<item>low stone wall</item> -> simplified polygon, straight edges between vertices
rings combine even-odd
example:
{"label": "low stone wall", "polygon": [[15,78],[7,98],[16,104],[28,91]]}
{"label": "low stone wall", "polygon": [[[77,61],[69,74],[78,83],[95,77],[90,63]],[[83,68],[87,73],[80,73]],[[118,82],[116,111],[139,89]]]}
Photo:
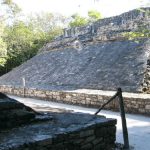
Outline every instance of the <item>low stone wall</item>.
{"label": "low stone wall", "polygon": [[[111,91],[91,90],[83,89],[68,91],[54,91],[35,89],[31,88],[27,88],[24,90],[23,88],[8,86],[0,86],[0,92],[3,92],[9,94],[21,96],[25,96],[28,97],[41,99],[51,101],[63,103],[77,105],[83,105],[83,106],[99,108],[111,98],[115,93],[116,92]],[[150,96],[149,94],[127,93],[123,93],[123,95],[125,107],[126,112],[130,113],[134,113],[150,115]],[[119,107],[118,100],[116,99],[106,106],[105,109],[113,110],[118,111],[119,109]]]}
{"label": "low stone wall", "polygon": [[[0,150],[100,150],[98,149],[105,150],[111,150],[115,147],[116,135],[116,126],[117,120],[115,119],[107,118],[103,116],[98,116],[82,113],[58,112],[52,112],[45,114],[46,113],[37,114],[36,112],[36,117],[31,117],[27,120],[28,114],[27,116],[27,111],[21,108],[17,109],[12,107],[16,104],[15,100],[11,105],[10,101],[8,102],[7,98],[2,101],[0,105],[4,107],[4,102],[7,101],[7,106],[12,108],[7,111],[5,108],[5,114],[8,113],[9,117],[5,116],[6,121],[9,125],[9,128],[0,128]],[[14,127],[12,124],[20,121],[21,118],[27,121],[23,126],[21,124]],[[5,122],[3,117],[1,113],[1,117],[0,124],[3,120]],[[22,104],[19,102],[18,106]],[[0,108],[0,112],[3,113],[1,109]],[[11,115],[7,112],[10,111]],[[31,109],[28,107],[29,111]],[[11,121],[13,117],[13,122]],[[21,113],[20,115],[19,117],[19,113]]]}
{"label": "low stone wall", "polygon": [[64,134],[59,134],[55,137],[46,139],[47,140],[43,140],[30,144],[32,143],[27,144],[11,150],[53,150],[95,150],[99,149],[108,150],[112,149],[115,145],[115,143],[116,137],[115,139],[116,128],[113,124],[111,127],[109,122],[104,125],[99,124],[77,131]]}

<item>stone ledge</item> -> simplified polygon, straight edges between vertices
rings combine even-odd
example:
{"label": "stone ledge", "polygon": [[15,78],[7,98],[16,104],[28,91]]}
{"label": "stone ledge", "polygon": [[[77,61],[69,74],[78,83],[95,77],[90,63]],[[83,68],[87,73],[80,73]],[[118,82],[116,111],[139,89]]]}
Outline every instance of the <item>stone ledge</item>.
{"label": "stone ledge", "polygon": [[109,150],[115,146],[116,134],[115,126],[116,124],[116,120],[114,119],[107,119],[104,117],[100,117],[87,114],[71,113],[51,113],[51,117],[52,115],[55,120],[42,123],[34,124],[22,127],[16,128],[12,130],[7,130],[7,132],[1,132],[0,139],[0,150],[40,150],[38,149],[47,150],[61,150],[63,149],[68,150],[72,149],[73,150],[80,150],[87,149],[92,150],[97,147],[97,148],[105,150]]}

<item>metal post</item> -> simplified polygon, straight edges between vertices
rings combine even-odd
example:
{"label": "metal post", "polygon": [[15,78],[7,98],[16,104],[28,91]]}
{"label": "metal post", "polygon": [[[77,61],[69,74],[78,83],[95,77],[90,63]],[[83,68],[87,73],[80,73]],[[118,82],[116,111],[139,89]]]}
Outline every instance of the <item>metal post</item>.
{"label": "metal post", "polygon": [[124,147],[125,149],[129,149],[129,145],[128,132],[126,122],[126,120],[124,108],[124,104],[122,95],[122,91],[121,88],[118,88],[118,94],[120,109],[122,124],[123,135],[124,143]]}

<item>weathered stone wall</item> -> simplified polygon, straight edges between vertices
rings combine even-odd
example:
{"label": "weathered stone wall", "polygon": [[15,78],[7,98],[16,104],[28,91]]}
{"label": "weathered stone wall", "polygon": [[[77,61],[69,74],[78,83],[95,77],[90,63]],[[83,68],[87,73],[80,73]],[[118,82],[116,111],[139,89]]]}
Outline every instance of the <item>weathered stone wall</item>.
{"label": "weathered stone wall", "polygon": [[39,51],[47,51],[64,47],[64,48],[68,47],[72,47],[74,46],[73,42],[76,40],[78,40],[83,44],[89,44],[90,42],[94,43],[95,42],[114,41],[119,40],[125,40],[126,38],[123,34],[123,33],[132,31],[133,32],[138,30],[141,25],[148,29],[150,28],[150,24],[147,23],[150,21],[150,19],[146,12],[150,10],[150,8],[141,8],[145,10],[143,11],[142,11],[135,9],[135,10],[124,13],[118,16],[107,18],[101,19],[96,22],[93,23],[85,26],[80,27],[76,27],[67,29],[64,29],[64,34],[61,36],[56,38],[53,42],[49,43]]}
{"label": "weathered stone wall", "polygon": [[[110,99],[115,93],[115,92],[108,91],[92,90],[82,90],[62,91],[55,91],[43,90],[27,88],[25,90],[25,96],[28,97],[36,98],[45,100],[63,103],[77,105],[83,105],[83,106],[99,108],[100,107]],[[123,93],[124,102],[125,104],[125,108],[126,112],[130,113],[134,113],[150,115],[150,95],[148,94],[141,94],[127,93]],[[0,86],[0,91],[6,93],[15,95],[22,96],[24,95],[24,91],[23,88],[18,88],[10,86]],[[106,109],[118,111],[119,109],[119,107],[117,99],[116,100],[112,102],[104,108]]]}
{"label": "weathered stone wall", "polygon": [[0,93],[0,150],[89,150],[98,149],[109,150],[115,147],[116,135],[116,119],[107,118],[103,116],[100,116],[82,113],[74,113],[68,112],[64,110],[61,112],[52,112],[50,111],[46,113],[44,112],[37,112],[31,108],[21,103],[16,100],[9,97],[2,93]]}
{"label": "weathered stone wall", "polygon": [[93,34],[98,32],[105,33],[107,32],[120,30],[121,31],[130,31],[137,30],[138,26],[140,23],[141,22],[147,22],[145,21],[149,19],[149,16],[145,13],[146,11],[149,11],[149,8],[142,8],[145,9],[145,12],[135,9],[137,10],[127,12],[122,14],[121,15],[108,18],[101,19],[96,22],[92,23],[91,25],[80,27],[73,28],[67,29],[64,30],[64,36],[62,37],[76,37],[80,35],[89,34],[87,33]]}
{"label": "weathered stone wall", "polygon": [[71,131],[67,133],[63,134],[59,134],[55,137],[49,138],[45,140],[38,141],[34,143],[28,143],[21,146],[9,149],[10,150],[96,150],[98,149],[109,150],[115,147],[115,141],[116,139],[115,134],[116,132],[115,121],[110,122],[109,120],[107,123],[100,123],[94,124],[91,126],[83,128],[77,131],[71,132]]}

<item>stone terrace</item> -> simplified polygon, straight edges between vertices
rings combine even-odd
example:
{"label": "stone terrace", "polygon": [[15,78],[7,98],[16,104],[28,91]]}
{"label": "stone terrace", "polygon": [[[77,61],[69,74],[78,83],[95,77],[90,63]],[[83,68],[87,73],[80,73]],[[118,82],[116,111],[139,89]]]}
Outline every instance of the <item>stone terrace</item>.
{"label": "stone terrace", "polygon": [[114,146],[115,148],[115,144],[116,136],[115,138],[116,130],[116,126],[115,128],[116,120],[112,119],[107,119],[104,117],[96,117],[92,115],[87,114],[67,113],[51,113],[52,118],[55,118],[51,121],[49,121],[40,123],[32,124],[20,127],[5,131],[5,130],[1,131],[0,134],[0,150],[71,150],[97,150],[95,149],[111,150]]}
{"label": "stone terrace", "polygon": [[109,150],[115,147],[116,133],[116,119],[108,119],[103,116],[97,116],[88,114],[78,113],[71,113],[64,110],[53,110],[54,112],[48,111],[50,112],[36,112],[31,108],[1,93],[0,94],[0,150],[71,150],[69,149],[76,150],[87,150],[100,149]]}

